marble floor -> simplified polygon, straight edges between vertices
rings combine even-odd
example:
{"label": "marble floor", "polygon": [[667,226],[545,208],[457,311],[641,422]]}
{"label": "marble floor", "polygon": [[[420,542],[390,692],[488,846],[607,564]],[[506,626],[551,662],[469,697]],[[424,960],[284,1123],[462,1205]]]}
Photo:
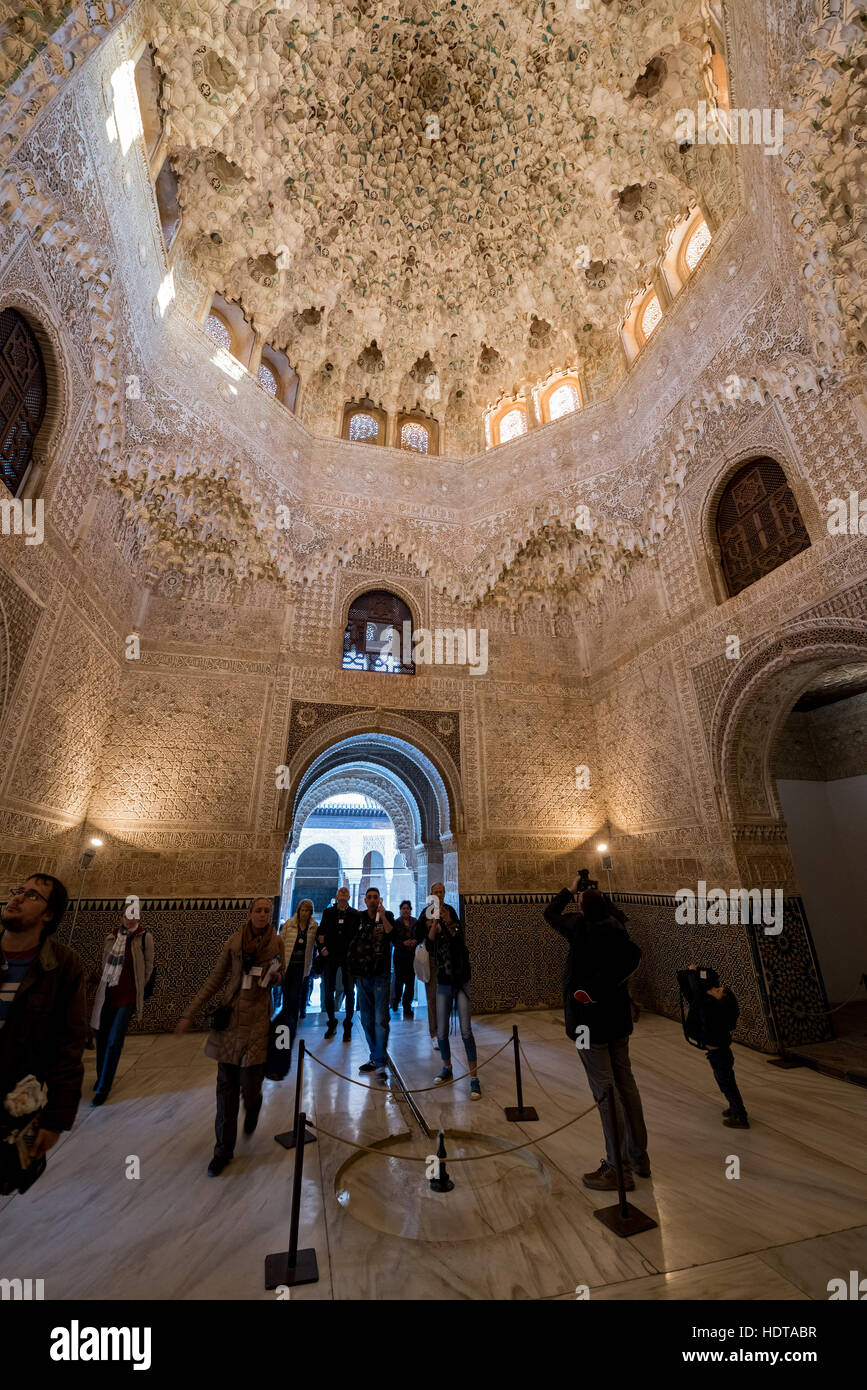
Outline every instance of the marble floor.
{"label": "marble floor", "polygon": [[[365,1090],[309,1064],[304,1099],[313,1119],[335,1134],[396,1156],[360,1151],[323,1135],[305,1151],[301,1245],[317,1250],[320,1282],[292,1290],[291,1299],[569,1299],[585,1284],[592,1299],[825,1300],[829,1279],[867,1270],[867,1110],[862,1089],[806,1069],[778,1071],[760,1054],[736,1047],[737,1074],[754,1127],[736,1132],[721,1125],[722,1101],[703,1055],[685,1045],[678,1024],[644,1013],[633,1037],[632,1056],[646,1114],[653,1172],[629,1197],[659,1225],[631,1239],[619,1239],[591,1214],[615,1198],[583,1189],[579,1175],[599,1164],[600,1127],[579,1062],[554,1011],[481,1017],[473,1023],[482,1063],[508,1038],[515,1021],[536,1078],[525,1073],[525,1103],[537,1106],[539,1123],[509,1124],[502,1108],[515,1102],[511,1048],[481,1068],[483,1099],[471,1104],[467,1080],[417,1098],[431,1129],[447,1128],[453,1193],[431,1193],[421,1160],[434,1151],[402,1100],[379,1088]],[[213,1142],[214,1064],[202,1055],[203,1035],[130,1037],[108,1105],[92,1111],[93,1053],[78,1122],[50,1155],[48,1171],[29,1195],[0,1199],[0,1276],[44,1278],[47,1299],[262,1299],[265,1255],[287,1248],[293,1156],[273,1141],[274,1134],[290,1126],[294,1081],[266,1085],[262,1117],[253,1138],[239,1137],[236,1158],[217,1181],[205,1176]],[[410,1087],[430,1087],[439,1065],[422,1018],[392,1021],[390,1048]],[[323,1040],[324,1019],[308,1015],[300,1034],[317,1054],[353,1077],[367,1054],[358,1025],[351,1044]],[[516,1152],[510,1146],[538,1140],[584,1111],[579,1121]],[[464,1071],[457,1039],[456,1072]]]}

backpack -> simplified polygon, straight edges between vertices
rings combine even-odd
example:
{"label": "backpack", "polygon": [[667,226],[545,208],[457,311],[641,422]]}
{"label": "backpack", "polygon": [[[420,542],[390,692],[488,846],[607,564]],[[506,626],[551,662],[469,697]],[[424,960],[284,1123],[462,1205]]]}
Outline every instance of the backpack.
{"label": "backpack", "polygon": [[[679,978],[679,998],[682,1026],[685,1039],[689,1044],[705,1051],[705,1017],[703,1008],[698,1007],[698,1001],[692,999],[685,1001],[682,985]],[[719,976],[715,970],[709,967],[699,969],[699,977],[705,980],[708,988],[719,987]]]}

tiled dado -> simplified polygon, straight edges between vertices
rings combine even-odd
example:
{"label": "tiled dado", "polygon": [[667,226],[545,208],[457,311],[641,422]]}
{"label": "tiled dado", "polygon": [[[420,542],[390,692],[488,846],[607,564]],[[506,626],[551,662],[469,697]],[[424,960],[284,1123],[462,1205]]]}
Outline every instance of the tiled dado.
{"label": "tiled dado", "polygon": [[[713,966],[732,988],[741,1006],[736,1040],[761,1050],[774,1051],[774,1018],[786,1046],[832,1038],[827,1001],[801,899],[785,899],[783,931],[775,938],[754,927],[683,926],[674,922],[675,898],[669,895],[613,893],[628,917],[628,931],[644,951],[642,965],[630,985],[632,996],[645,1007],[668,1018],[680,1018],[677,971],[693,962]],[[460,900],[471,955],[473,1007],[479,1014],[560,1005],[565,943],[544,921],[543,911],[552,894],[530,893],[469,894]],[[132,1031],[170,1032],[184,1007],[212,969],[224,940],[246,920],[247,899],[193,898],[141,900],[142,918],[154,933],[157,965],[157,985],[141,1019],[134,1020]],[[87,975],[98,971],[105,934],[119,920],[123,899],[83,899],[76,918],[72,945],[83,958]],[[68,942],[72,919],[72,909],[61,927],[59,940]]]}
{"label": "tiled dado", "polygon": [[[677,971],[693,963],[713,966],[739,999],[740,1011],[736,1040],[763,1051],[775,1051],[775,1022],[784,1045],[823,1040],[833,1036],[827,1011],[828,1004],[801,899],[785,899],[783,930],[778,937],[765,936],[760,926],[691,926],[675,923],[676,900],[672,895],[616,893],[611,894],[627,915],[629,933],[644,951],[641,967],[629,986],[633,997],[645,1007],[669,1018],[680,1019]],[[472,964],[473,1007],[476,1012],[501,1012],[524,1006],[558,1007],[561,1000],[561,979],[566,950],[564,941],[544,922],[543,909],[554,895],[537,893],[469,894],[461,900]]]}

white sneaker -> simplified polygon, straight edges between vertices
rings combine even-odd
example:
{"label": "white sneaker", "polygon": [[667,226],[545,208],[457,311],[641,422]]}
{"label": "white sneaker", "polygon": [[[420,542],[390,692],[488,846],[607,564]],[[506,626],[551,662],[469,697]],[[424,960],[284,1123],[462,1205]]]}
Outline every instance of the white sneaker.
{"label": "white sneaker", "polygon": [[389,1087],[389,1079],[386,1069],[378,1070],[376,1074],[378,1082],[385,1087]]}
{"label": "white sneaker", "polygon": [[432,1047],[434,1051],[439,1051],[439,1045],[435,1036],[431,1038]]}

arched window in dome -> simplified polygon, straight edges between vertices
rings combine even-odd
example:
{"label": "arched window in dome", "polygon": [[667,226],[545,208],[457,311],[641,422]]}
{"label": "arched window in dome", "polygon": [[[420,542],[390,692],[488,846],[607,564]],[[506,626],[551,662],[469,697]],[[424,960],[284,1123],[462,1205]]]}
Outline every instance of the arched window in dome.
{"label": "arched window in dome", "polygon": [[767,456],[751,460],[738,469],[726,484],[716,509],[716,530],[722,568],[728,596],[732,597],[811,545],[810,539],[803,522],[797,502],[780,464]]}
{"label": "arched window in dome", "polygon": [[350,419],[349,434],[350,440],[376,439],[379,432],[379,424],[374,417],[364,412],[358,412]]}
{"label": "arched window in dome", "polygon": [[702,219],[696,226],[689,237],[684,252],[684,259],[689,272],[693,271],[711,244],[711,234],[706,222]]}
{"label": "arched window in dome", "polygon": [[344,407],[341,438],[355,442],[382,445],[386,444],[387,424],[387,417],[384,411],[371,400],[366,397],[349,403]]}
{"label": "arched window in dome", "polygon": [[572,413],[580,408],[580,398],[577,390],[572,384],[565,384],[556,388],[551,394],[548,401],[549,418],[553,421],[565,415]]}
{"label": "arched window in dome", "polygon": [[268,365],[264,362],[260,362],[257,372],[257,378],[260,384],[269,394],[276,397],[278,393],[278,382],[274,373]]}
{"label": "arched window in dome", "polygon": [[654,293],[648,300],[643,309],[640,320],[640,329],[645,341],[652,335],[662,318],[662,310],[658,295]]}
{"label": "arched window in dome", "polygon": [[418,422],[413,421],[403,424],[400,435],[400,447],[406,449],[426,454],[429,452],[429,432],[426,426]]}
{"label": "arched window in dome", "polygon": [[37,341],[25,318],[13,308],[0,310],[0,477],[14,497],[20,493],[31,465],[34,443],[45,416],[47,397],[46,375],[42,354]]}
{"label": "arched window in dome", "polygon": [[232,342],[230,330],[222,317],[212,311],[208,316],[205,322],[205,328],[208,335],[222,348],[231,354]]}
{"label": "arched window in dome", "polygon": [[404,624],[408,624],[411,634],[413,623],[411,611],[405,601],[388,591],[374,590],[358,596],[350,606],[345,630],[342,665],[344,669],[379,672],[393,674],[414,674],[415,670],[410,651],[404,649]]}
{"label": "arched window in dome", "polygon": [[515,407],[502,417],[499,426],[499,442],[503,443],[526,433],[527,427],[526,414],[525,410],[519,407]]}

